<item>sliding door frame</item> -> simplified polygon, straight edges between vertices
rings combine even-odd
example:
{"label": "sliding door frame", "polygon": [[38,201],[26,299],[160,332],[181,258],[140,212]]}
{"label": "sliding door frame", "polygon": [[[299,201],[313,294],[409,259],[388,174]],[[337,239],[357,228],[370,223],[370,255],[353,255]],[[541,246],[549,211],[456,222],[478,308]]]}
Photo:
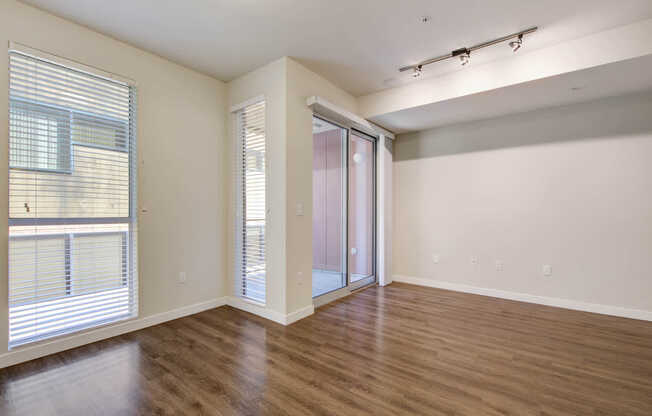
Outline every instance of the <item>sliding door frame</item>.
{"label": "sliding door frame", "polygon": [[[313,117],[338,127],[346,132],[344,155],[344,182],[346,185],[346,190],[342,193],[345,197],[345,232],[344,243],[346,248],[344,257],[345,265],[345,283],[344,287],[330,291],[312,298],[315,307],[318,307],[350,294],[354,291],[378,282],[377,269],[377,229],[376,231],[377,221],[377,149],[379,136],[371,135],[351,126],[347,126],[332,120],[318,113],[313,112]],[[349,227],[350,223],[349,218],[349,195],[350,191],[349,180],[349,157],[351,136],[353,132],[358,137],[371,141],[373,145],[373,168],[372,199],[373,203],[372,236],[372,275],[352,283],[350,277],[350,266],[349,255],[350,251],[349,242]]]}
{"label": "sliding door frame", "polygon": [[[347,287],[352,291],[377,282],[377,235],[376,231],[377,217],[377,192],[376,188],[377,184],[377,167],[376,165],[378,137],[375,137],[354,128],[350,128],[348,132],[347,149]],[[373,205],[372,212],[371,226],[372,232],[372,247],[371,251],[372,257],[371,262],[372,268],[371,275],[351,283],[351,272],[348,257],[350,253],[349,241],[348,237],[349,233],[348,223],[350,194],[349,177],[349,163],[348,165],[350,147],[349,145],[352,133],[358,137],[371,142],[373,147],[372,154],[373,167],[372,170],[372,195],[371,200]]]}

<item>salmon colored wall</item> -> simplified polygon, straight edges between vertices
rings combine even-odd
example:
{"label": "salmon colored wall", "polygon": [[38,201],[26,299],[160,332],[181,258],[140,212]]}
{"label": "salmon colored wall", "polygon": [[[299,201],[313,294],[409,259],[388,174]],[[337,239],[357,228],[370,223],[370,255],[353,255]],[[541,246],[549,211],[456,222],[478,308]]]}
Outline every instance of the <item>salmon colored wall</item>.
{"label": "salmon colored wall", "polygon": [[[374,204],[373,199],[374,195],[373,188],[374,162],[373,143],[352,133],[349,145],[350,149],[349,155],[349,251],[350,273],[354,275],[362,275],[367,276],[373,273],[372,261],[373,257],[373,214]],[[350,277],[355,281],[355,276]]]}
{"label": "salmon colored wall", "polygon": [[313,269],[343,272],[342,261],[343,229],[342,218],[343,200],[342,196],[344,171],[342,160],[342,133],[339,129],[313,134],[313,153]]}

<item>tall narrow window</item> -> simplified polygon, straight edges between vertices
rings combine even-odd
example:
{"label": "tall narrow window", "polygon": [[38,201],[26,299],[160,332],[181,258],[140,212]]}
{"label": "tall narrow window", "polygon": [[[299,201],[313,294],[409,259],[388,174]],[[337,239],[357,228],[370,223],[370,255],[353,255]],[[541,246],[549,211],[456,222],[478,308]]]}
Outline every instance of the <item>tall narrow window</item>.
{"label": "tall narrow window", "polygon": [[15,51],[10,51],[9,126],[9,348],[15,346],[131,317],[137,316],[136,219],[135,90],[132,86]]}
{"label": "tall narrow window", "polygon": [[237,146],[236,222],[236,258],[237,292],[242,297],[259,302],[265,303],[266,265],[265,232],[266,228],[266,168],[265,101],[259,101],[237,111]]}

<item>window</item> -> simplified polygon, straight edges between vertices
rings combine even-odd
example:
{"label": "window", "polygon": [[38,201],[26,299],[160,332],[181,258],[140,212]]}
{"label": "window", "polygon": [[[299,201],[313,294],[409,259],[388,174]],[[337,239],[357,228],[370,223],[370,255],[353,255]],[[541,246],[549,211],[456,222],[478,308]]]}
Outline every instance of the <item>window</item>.
{"label": "window", "polygon": [[18,169],[45,170],[69,172],[71,167],[70,136],[70,119],[69,112],[55,108],[26,102],[17,98],[10,101],[10,167]]}
{"label": "window", "polygon": [[266,228],[266,167],[265,102],[262,100],[247,106],[236,112],[237,124],[237,155],[236,237],[236,257],[237,293],[242,297],[261,303],[265,303],[266,265],[265,234]]}
{"label": "window", "polygon": [[135,181],[136,177],[135,108],[135,88],[127,84],[61,65],[17,51],[10,51],[9,124],[9,348],[31,342],[137,316]]}

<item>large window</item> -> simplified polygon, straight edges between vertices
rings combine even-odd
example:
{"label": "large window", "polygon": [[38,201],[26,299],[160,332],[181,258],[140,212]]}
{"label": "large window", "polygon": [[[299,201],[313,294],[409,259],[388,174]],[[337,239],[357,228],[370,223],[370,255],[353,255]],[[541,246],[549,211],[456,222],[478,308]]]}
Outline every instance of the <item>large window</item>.
{"label": "large window", "polygon": [[265,238],[266,222],[266,167],[265,102],[260,100],[237,111],[237,138],[236,165],[237,169],[236,200],[236,258],[237,292],[239,296],[261,303],[265,302],[266,262]]}
{"label": "large window", "polygon": [[137,315],[135,161],[135,90],[133,86],[16,51],[10,51],[9,138],[9,347],[132,317]]}

